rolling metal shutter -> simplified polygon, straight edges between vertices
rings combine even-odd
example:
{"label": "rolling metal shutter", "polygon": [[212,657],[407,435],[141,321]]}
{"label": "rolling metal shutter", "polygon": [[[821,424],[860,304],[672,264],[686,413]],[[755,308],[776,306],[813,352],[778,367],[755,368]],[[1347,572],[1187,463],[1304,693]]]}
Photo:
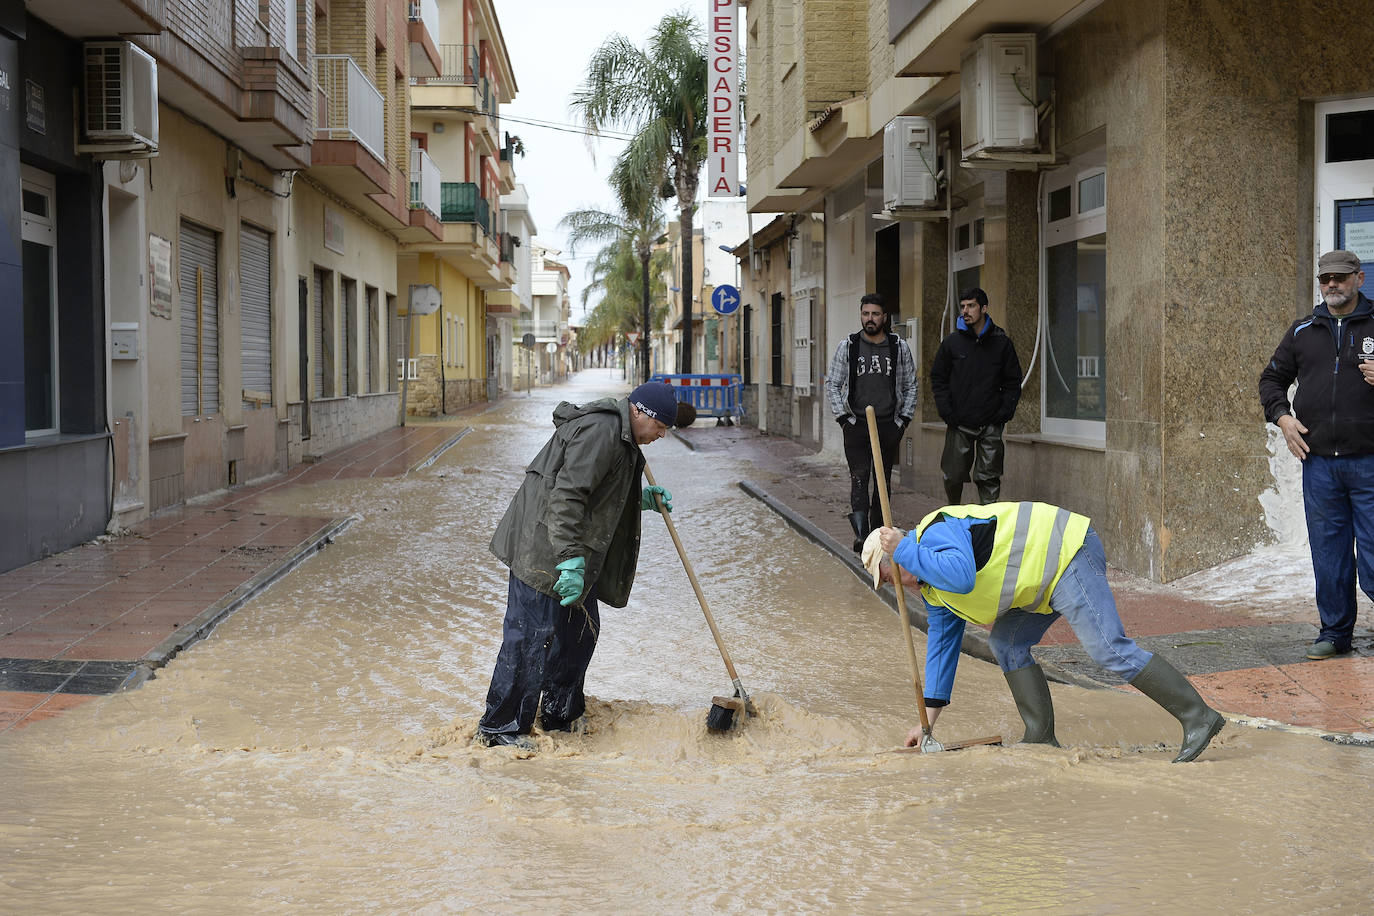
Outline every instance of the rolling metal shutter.
{"label": "rolling metal shutter", "polygon": [[181,391],[182,413],[189,416],[219,413],[219,351],[217,283],[217,234],[188,222],[181,222],[179,238],[179,273],[181,328]]}
{"label": "rolling metal shutter", "polygon": [[355,394],[355,385],[353,359],[356,342],[355,335],[356,281],[344,277],[341,281],[341,310],[340,337],[342,348],[340,359],[342,386],[342,394],[346,396]]}
{"label": "rolling metal shutter", "polygon": [[313,335],[314,341],[313,359],[314,397],[318,399],[324,397],[324,337],[323,332],[324,310],[324,271],[316,269],[314,273],[314,292],[312,308]]}
{"label": "rolling metal shutter", "polygon": [[271,235],[245,223],[241,228],[240,246],[241,323],[242,327],[242,388],[246,391],[270,396],[264,403],[270,404],[272,391],[270,261]]}
{"label": "rolling metal shutter", "polygon": [[380,385],[378,357],[379,317],[378,289],[366,286],[367,326],[366,344],[367,350],[367,378],[366,391],[375,392],[380,390]]}

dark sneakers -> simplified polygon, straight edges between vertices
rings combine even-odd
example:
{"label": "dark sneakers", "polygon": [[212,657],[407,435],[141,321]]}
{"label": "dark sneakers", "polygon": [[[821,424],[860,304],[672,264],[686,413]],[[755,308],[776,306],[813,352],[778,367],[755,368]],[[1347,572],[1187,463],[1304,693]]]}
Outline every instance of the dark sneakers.
{"label": "dark sneakers", "polygon": [[1336,645],[1330,641],[1320,640],[1309,647],[1306,654],[1307,658],[1313,660],[1323,660],[1332,658],[1338,655],[1348,654],[1351,650],[1350,646],[1344,649],[1338,649]]}
{"label": "dark sneakers", "polygon": [[536,747],[532,739],[525,735],[498,733],[491,733],[478,729],[475,737],[477,742],[483,746],[488,747],[508,746],[527,751],[535,751]]}

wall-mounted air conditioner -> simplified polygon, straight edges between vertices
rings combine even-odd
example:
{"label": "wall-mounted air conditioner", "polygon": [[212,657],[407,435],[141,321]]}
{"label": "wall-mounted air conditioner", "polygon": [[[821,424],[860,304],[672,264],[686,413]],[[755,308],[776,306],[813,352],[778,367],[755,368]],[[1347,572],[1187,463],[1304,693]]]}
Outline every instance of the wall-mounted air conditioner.
{"label": "wall-mounted air conditioner", "polygon": [[904,116],[895,118],[884,127],[883,186],[883,205],[886,210],[906,208],[930,208],[938,206],[937,151],[935,125],[931,119],[923,117]]}
{"label": "wall-mounted air conditioner", "polygon": [[81,135],[77,145],[77,152],[90,153],[105,159],[145,158],[157,155],[158,148],[158,106],[157,65],[154,58],[128,41],[97,41],[83,44],[84,76]]}
{"label": "wall-mounted air conditioner", "polygon": [[984,35],[966,49],[962,56],[960,94],[962,153],[965,158],[986,151],[1035,151],[1039,149],[1038,137],[1036,41],[1034,34],[993,34]]}

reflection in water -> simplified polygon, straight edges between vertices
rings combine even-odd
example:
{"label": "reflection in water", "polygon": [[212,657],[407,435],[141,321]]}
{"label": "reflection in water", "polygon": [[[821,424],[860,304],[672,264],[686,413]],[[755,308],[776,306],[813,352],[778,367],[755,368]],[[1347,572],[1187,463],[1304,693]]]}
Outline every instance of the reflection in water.
{"label": "reflection in water", "polygon": [[[1178,723],[1134,692],[1054,687],[1062,748],[978,748],[929,756],[890,753],[916,717],[896,618],[859,580],[734,486],[767,474],[720,453],[695,454],[671,438],[645,448],[659,482],[674,493],[674,520],[759,716],[723,737],[704,729],[711,698],[730,684],[666,530],[647,517],[639,581],[627,609],[603,608],[602,640],[588,676],[588,732],[539,738],[535,756],[470,743],[499,641],[506,573],[485,545],[528,460],[547,437],[553,403],[625,390],[603,373],[583,373],[581,385],[512,400],[467,422],[476,429],[432,467],[403,479],[334,482],[273,497],[272,509],[361,518],[339,541],[246,607],[138,691],[93,702],[59,718],[0,736],[0,868],[15,905],[48,912],[109,910],[382,912],[488,910],[889,912],[926,910],[1104,912],[1210,910],[1274,912],[1315,909],[1337,883],[1350,903],[1372,896],[1366,822],[1356,806],[1324,801],[1364,797],[1374,770],[1374,753],[1302,737],[1228,727],[1197,764],[1173,766]],[[994,667],[966,658],[955,701],[937,729],[946,740],[1021,729],[1002,677]]]}

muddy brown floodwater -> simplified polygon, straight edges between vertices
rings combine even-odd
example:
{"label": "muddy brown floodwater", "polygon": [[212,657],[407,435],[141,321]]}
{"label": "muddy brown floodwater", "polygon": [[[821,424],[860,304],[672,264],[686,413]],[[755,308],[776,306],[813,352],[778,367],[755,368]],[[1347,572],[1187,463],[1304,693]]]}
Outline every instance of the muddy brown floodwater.
{"label": "muddy brown floodwater", "polygon": [[[584,736],[540,737],[534,757],[471,744],[500,634],[506,574],[485,545],[528,460],[548,436],[553,403],[624,391],[606,372],[586,372],[570,386],[511,399],[461,423],[475,429],[431,468],[400,479],[331,482],[276,498],[272,509],[360,518],[337,542],[237,613],[144,686],[0,737],[0,909],[12,912],[580,912],[1184,912],[1269,913],[1367,912],[1374,892],[1368,801],[1374,752],[1295,735],[1229,726],[1195,765],[1171,765],[1179,737],[1177,723],[1137,693],[1054,686],[1062,747],[981,748],[931,755],[889,753],[916,718],[897,618],[853,574],[735,486],[768,473],[723,454],[696,454],[671,437],[645,449],[658,481],[674,493],[674,519],[744,683],[755,694],[762,714],[724,738],[704,730],[711,697],[730,685],[668,533],[647,516],[639,580],[627,609],[603,608],[603,635],[588,677],[589,727]],[[946,740],[1022,730],[996,667],[965,657],[954,699],[937,730]]]}

